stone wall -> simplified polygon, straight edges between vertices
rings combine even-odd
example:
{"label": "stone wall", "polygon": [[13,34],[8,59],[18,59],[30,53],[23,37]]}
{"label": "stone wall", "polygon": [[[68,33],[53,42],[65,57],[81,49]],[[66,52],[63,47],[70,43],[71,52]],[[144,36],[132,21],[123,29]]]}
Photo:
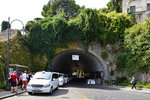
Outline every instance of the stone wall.
{"label": "stone wall", "polygon": [[[123,71],[121,72],[116,70],[116,63],[117,59],[116,54],[119,48],[120,42],[117,43],[113,45],[109,45],[109,44],[105,46],[103,46],[99,43],[95,42],[92,42],[89,47],[89,53],[93,54],[93,55],[98,58],[101,63],[103,68],[104,76],[104,78],[105,80],[110,79],[114,80],[118,77],[121,77],[127,74],[127,73]],[[148,73],[143,73],[137,72],[135,75],[135,77],[138,81],[143,82],[150,82],[150,72]],[[109,56],[108,57],[108,58],[104,60],[101,56],[101,54],[103,51],[107,51]],[[113,70],[115,72],[113,76],[110,76],[110,71]],[[131,80],[132,77],[127,77],[129,81],[130,80]]]}
{"label": "stone wall", "polygon": [[[111,70],[115,70],[116,66],[115,64],[116,58],[115,53],[114,53],[117,48],[117,46],[115,45],[119,45],[117,44],[112,46],[110,45],[105,46],[107,47],[102,46],[100,43],[92,42],[89,47],[89,53],[90,53],[94,55],[96,55],[94,56],[98,58],[101,63],[103,67],[104,77],[104,79],[115,79],[115,77],[111,77],[109,73],[110,73]],[[104,50],[105,51],[108,53],[108,58],[104,60],[101,56],[101,54]],[[115,46],[115,49],[114,47]]]}
{"label": "stone wall", "polygon": [[88,49],[89,53],[90,53],[94,55],[96,58],[97,56],[97,59],[101,62],[103,69],[104,75],[104,79],[106,79],[104,80],[109,79],[109,72],[108,67],[106,63],[102,58],[100,55],[102,51],[102,49],[100,45],[100,44],[95,43],[91,43],[90,47],[89,45],[89,51]]}
{"label": "stone wall", "polygon": [[141,73],[139,72],[135,74],[135,78],[141,82],[150,82],[150,72],[148,73]]}

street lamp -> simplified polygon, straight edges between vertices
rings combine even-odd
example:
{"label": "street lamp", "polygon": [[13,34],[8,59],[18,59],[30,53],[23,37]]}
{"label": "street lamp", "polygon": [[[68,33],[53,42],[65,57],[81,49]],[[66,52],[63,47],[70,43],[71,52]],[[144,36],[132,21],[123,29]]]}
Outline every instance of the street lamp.
{"label": "street lamp", "polygon": [[9,40],[10,42],[9,37],[11,34],[11,25],[14,21],[18,21],[22,23],[21,24],[23,25],[23,31],[24,29],[24,25],[22,21],[18,19],[12,20],[10,23],[10,17],[8,17],[8,35],[7,48],[7,61],[6,74],[6,81],[7,79],[6,84],[6,90],[10,90],[10,87],[8,81],[9,76],[10,78],[9,73],[9,46],[10,45],[9,42],[10,44]]}

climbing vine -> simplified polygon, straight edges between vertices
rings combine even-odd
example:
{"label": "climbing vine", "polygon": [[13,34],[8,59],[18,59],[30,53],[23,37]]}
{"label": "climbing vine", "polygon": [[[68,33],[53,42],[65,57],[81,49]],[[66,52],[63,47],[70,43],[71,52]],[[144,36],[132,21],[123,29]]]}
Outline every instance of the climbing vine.
{"label": "climbing vine", "polygon": [[100,13],[96,10],[90,9],[83,9],[77,17],[68,21],[65,17],[65,13],[64,12],[60,13],[59,14],[52,17],[47,17],[39,20],[29,21],[26,26],[26,28],[29,32],[25,39],[25,43],[27,44],[30,49],[32,53],[40,53],[41,55],[46,54],[48,59],[48,63],[51,64],[52,60],[53,59],[55,55],[55,51],[57,47],[61,47],[65,46],[70,42],[74,42],[79,41],[83,43],[83,46],[86,52],[91,41],[101,41],[101,43],[105,44],[110,43],[112,44],[116,42],[121,38],[124,33],[125,28],[126,28],[130,27],[133,23],[131,18],[127,15],[119,14],[113,12],[113,13],[106,14]]}
{"label": "climbing vine", "polygon": [[[75,42],[80,41],[83,45],[84,50],[87,51],[89,46],[90,42],[95,41],[99,41],[103,44],[109,44],[107,43],[113,44],[119,40],[120,38],[121,40],[124,33],[125,28],[127,28],[133,25],[133,22],[131,17],[125,14],[118,13],[112,12],[107,14],[105,13],[100,13],[98,10],[94,9],[84,8],[80,9],[80,13],[75,17],[66,18],[67,13],[63,10],[60,12],[52,16],[48,16],[46,15],[50,14],[48,9],[52,9],[51,7],[55,5],[52,5],[56,3],[61,4],[63,4],[67,5],[67,3],[75,3],[74,0],[70,0],[69,2],[64,1],[65,3],[62,3],[63,2],[62,0],[57,0],[57,2],[53,2],[53,3],[49,2],[48,4],[44,6],[42,15],[43,13],[45,16],[45,18],[36,18],[32,21],[29,21],[26,25],[26,30],[28,30],[28,34],[26,35],[24,39],[24,43],[28,46],[32,53],[38,53],[42,55],[46,54],[48,59],[48,64],[50,65],[56,53],[55,54],[56,48],[62,47],[60,48],[66,47],[69,42]],[[78,4],[77,7],[78,11],[79,9]],[[58,3],[60,1],[61,3],[59,3]],[[54,13],[54,8],[53,11]]]}
{"label": "climbing vine", "polygon": [[110,0],[107,5],[107,7],[103,8],[102,8],[98,11],[105,13],[109,13],[114,11],[118,13],[121,13],[122,11],[122,7],[121,9],[122,4],[122,0]]}
{"label": "climbing vine", "polygon": [[144,73],[148,73],[150,68],[150,36],[150,19],[148,19],[145,23],[134,25],[133,27],[126,29],[124,36],[124,42],[123,44],[124,48],[121,48],[124,50],[120,50],[117,54],[117,60],[116,64],[117,66],[117,70],[121,71],[125,71],[128,76],[131,76],[135,74],[133,73],[139,72]]}
{"label": "climbing vine", "polygon": [[132,27],[127,30],[126,29],[125,40],[125,45],[126,47],[130,52],[133,56],[132,55],[132,59],[128,59],[128,62],[132,62],[133,65],[134,63],[134,67],[137,71],[144,72],[149,72],[150,66],[150,48],[149,50],[150,46],[150,19],[149,19],[143,24],[139,24]]}
{"label": "climbing vine", "polygon": [[107,5],[108,9],[108,12],[115,11],[118,13],[120,13],[122,11],[121,7],[122,3],[122,0],[110,0]]}

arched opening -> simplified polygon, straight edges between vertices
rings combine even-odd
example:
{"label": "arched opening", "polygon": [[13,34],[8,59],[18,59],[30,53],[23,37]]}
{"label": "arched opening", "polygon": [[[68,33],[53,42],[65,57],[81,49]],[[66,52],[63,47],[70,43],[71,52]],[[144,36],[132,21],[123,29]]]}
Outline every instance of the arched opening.
{"label": "arched opening", "polygon": [[73,74],[76,78],[80,78],[84,79],[83,78],[87,80],[88,79],[95,79],[99,78],[100,79],[102,77],[101,74],[103,72],[103,68],[101,62],[93,55],[89,53],[86,53],[82,51],[74,50],[76,51],[66,51],[60,54],[55,57],[52,63],[52,68],[51,66],[50,70],[62,73],[66,73],[65,74],[73,76]]}

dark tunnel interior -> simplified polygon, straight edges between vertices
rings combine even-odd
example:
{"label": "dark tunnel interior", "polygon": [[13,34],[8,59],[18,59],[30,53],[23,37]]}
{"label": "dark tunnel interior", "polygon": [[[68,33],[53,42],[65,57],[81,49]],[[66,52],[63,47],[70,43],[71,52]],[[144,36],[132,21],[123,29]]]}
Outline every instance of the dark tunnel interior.
{"label": "dark tunnel interior", "polygon": [[[102,71],[102,66],[100,61],[93,55],[89,53],[86,53],[82,51],[66,51],[56,56],[53,61],[50,70],[63,73],[72,73],[77,69],[83,70],[84,72],[89,73],[95,72]],[[79,60],[72,60],[72,55],[77,55],[79,56]]]}

